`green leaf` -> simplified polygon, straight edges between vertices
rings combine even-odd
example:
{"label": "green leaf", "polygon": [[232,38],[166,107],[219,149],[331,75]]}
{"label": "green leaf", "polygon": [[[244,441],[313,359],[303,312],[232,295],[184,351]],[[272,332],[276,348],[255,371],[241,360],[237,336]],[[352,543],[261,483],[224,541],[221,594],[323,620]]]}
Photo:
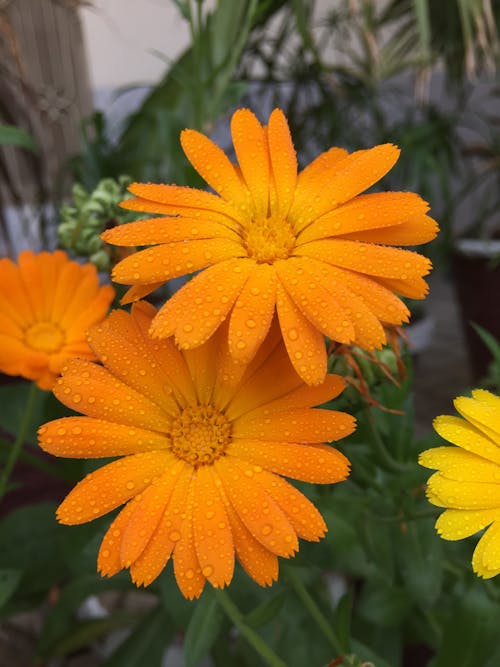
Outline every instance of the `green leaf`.
{"label": "green leaf", "polygon": [[103,618],[98,618],[81,621],[73,628],[69,632],[66,636],[62,637],[53,650],[52,655],[56,657],[62,657],[87,647],[94,641],[102,638],[108,635],[115,630],[122,628],[133,623],[137,615],[130,612],[118,612]]}
{"label": "green leaf", "polygon": [[66,637],[74,633],[78,633],[77,628],[82,623],[75,619],[74,614],[83,601],[90,596],[109,590],[125,590],[130,588],[130,582],[124,577],[114,577],[110,579],[104,579],[95,574],[82,577],[71,582],[62,590],[55,605],[46,617],[40,637],[38,651],[41,656],[46,657],[62,654],[61,644]]}
{"label": "green leaf", "polygon": [[202,659],[206,656],[215,642],[220,631],[224,620],[224,615],[211,588],[207,588],[196,605],[195,610],[188,625],[184,643],[185,661],[186,667],[197,667]]}
{"label": "green leaf", "polygon": [[0,569],[0,608],[7,602],[14,592],[21,578],[22,571],[18,569],[4,568],[6,569]]}
{"label": "green leaf", "polygon": [[104,662],[102,667],[137,667],[141,665],[149,667],[160,667],[165,653],[174,635],[173,625],[170,617],[160,604],[142,619],[130,636],[122,643],[109,659]]}
{"label": "green leaf", "polygon": [[395,546],[396,555],[399,562],[399,569],[404,579],[406,588],[418,604],[425,608],[434,603],[440,597],[443,576],[442,561],[442,542],[438,538],[433,526],[434,520],[410,521],[406,526],[405,532],[399,531]]}
{"label": "green leaf", "polygon": [[464,591],[460,596],[456,596],[444,627],[443,637],[437,658],[432,662],[432,667],[481,667],[498,647],[498,628],[500,624],[500,607],[497,602],[490,600],[483,591],[479,590]]}
{"label": "green leaf", "polygon": [[285,600],[286,594],[284,590],[268,600],[260,604],[244,617],[247,625],[253,628],[257,628],[268,623],[271,620],[281,611]]}
{"label": "green leaf", "polygon": [[352,639],[352,646],[355,653],[358,656],[365,662],[372,662],[375,667],[394,667],[391,665],[370,648],[360,641],[356,639]]}
{"label": "green leaf", "polygon": [[0,145],[17,146],[34,152],[38,152],[38,146],[30,135],[25,131],[17,127],[9,125],[0,125]]}
{"label": "green leaf", "polygon": [[[0,411],[0,428],[1,428],[15,437],[24,415],[28,399],[31,383],[27,382],[14,382],[0,387],[0,404],[2,408]],[[35,398],[36,402],[33,412],[33,418],[27,433],[26,438],[27,442],[35,443],[37,439],[36,433],[42,419],[43,404],[48,394],[40,390]]]}
{"label": "green leaf", "polygon": [[57,523],[55,517],[56,506],[51,503],[42,503],[38,505],[27,506],[12,512],[0,522],[0,567],[11,568],[13,564],[24,572],[18,591],[23,597],[36,593],[48,591],[54,584],[62,579],[67,572],[59,544],[61,528]]}
{"label": "green leaf", "polygon": [[389,586],[385,583],[377,583],[370,581],[366,583],[359,601],[359,610],[361,615],[376,626],[393,627],[403,623],[411,608],[411,600],[409,594],[405,589],[394,586]]}
{"label": "green leaf", "polygon": [[351,632],[350,628],[351,624],[351,619],[353,600],[352,592],[348,592],[341,598],[335,610],[334,625],[334,631],[344,651],[349,652],[351,651]]}

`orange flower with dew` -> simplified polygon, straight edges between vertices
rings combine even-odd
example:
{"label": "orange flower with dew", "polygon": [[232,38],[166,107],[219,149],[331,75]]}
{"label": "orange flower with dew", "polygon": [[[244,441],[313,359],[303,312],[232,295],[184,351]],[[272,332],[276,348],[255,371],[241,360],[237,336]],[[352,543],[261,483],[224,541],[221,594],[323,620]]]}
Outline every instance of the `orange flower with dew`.
{"label": "orange flower with dew", "polygon": [[127,567],[136,585],[149,585],[161,572],[171,556],[179,588],[187,598],[199,597],[207,580],[217,588],[231,583],[235,555],[251,578],[264,587],[278,577],[278,556],[289,558],[298,550],[298,538],[317,542],[326,532],[325,523],[314,505],[282,476],[315,483],[335,483],[347,478],[350,463],[337,449],[323,443],[344,437],[354,430],[354,418],[345,413],[312,408],[340,394],[345,384],[339,376],[327,375],[323,384],[313,388],[304,384],[291,366],[276,325],[249,366],[233,363],[221,332],[195,350],[179,351],[171,339],[155,341],[147,334],[157,310],[143,302],[134,305],[131,315],[117,310],[89,333],[89,343],[104,366],[82,360],[70,360],[53,392],[66,405],[86,415],[59,419],[44,425],[39,432],[41,448],[55,455],[78,458],[121,457],[85,477],[61,504],[56,515],[63,524],[82,524],[124,505],[104,537],[98,557],[98,569],[108,577]]}
{"label": "orange flower with dew", "polygon": [[51,389],[65,362],[72,357],[91,359],[95,358],[86,340],[86,329],[104,319],[114,295],[114,289],[109,285],[100,287],[97,272],[94,266],[89,264],[83,266],[69,259],[64,251],[34,253],[30,251],[22,251],[19,256],[17,264],[6,258],[0,259],[0,371],[12,376],[21,376],[35,381],[41,389]]}
{"label": "orange flower with dew", "polygon": [[151,334],[158,339],[173,335],[181,349],[191,349],[205,343],[227,317],[229,350],[235,360],[248,364],[267,334],[276,309],[289,356],[297,372],[308,385],[322,382],[326,372],[326,354],[323,334],[339,343],[352,343],[370,351],[385,344],[384,323],[398,325],[408,320],[408,309],[394,293],[417,299],[425,297],[428,288],[423,278],[431,268],[429,260],[419,254],[391,246],[412,246],[432,240],[437,232],[436,222],[426,215],[429,206],[418,195],[408,192],[361,193],[382,178],[398,160],[399,150],[389,143],[349,154],[341,148],[330,148],[298,174],[296,156],[286,119],[279,109],[273,111],[265,128],[248,109],[240,109],[232,116],[231,129],[238,165],[233,165],[218,146],[195,130],[183,130],[180,141],[190,162],[217,194],[174,185],[134,184],[129,189],[136,197],[121,204],[125,208],[164,216],[130,223],[104,232],[102,238],[109,243],[125,246],[153,246],[129,256],[114,267],[113,280],[132,286],[123,302],[141,298],[169,279],[204,269],[166,303],[152,323]]}

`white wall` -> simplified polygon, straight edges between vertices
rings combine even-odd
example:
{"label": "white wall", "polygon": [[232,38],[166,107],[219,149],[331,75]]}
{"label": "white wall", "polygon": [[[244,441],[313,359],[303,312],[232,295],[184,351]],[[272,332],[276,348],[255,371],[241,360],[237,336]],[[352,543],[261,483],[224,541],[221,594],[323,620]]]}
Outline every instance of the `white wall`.
{"label": "white wall", "polygon": [[160,78],[165,69],[165,62],[152,51],[157,50],[170,59],[175,58],[190,42],[188,26],[171,0],[92,0],[92,6],[82,6],[80,13],[86,46],[92,87],[97,92],[113,90],[121,86],[133,84],[154,83]]}

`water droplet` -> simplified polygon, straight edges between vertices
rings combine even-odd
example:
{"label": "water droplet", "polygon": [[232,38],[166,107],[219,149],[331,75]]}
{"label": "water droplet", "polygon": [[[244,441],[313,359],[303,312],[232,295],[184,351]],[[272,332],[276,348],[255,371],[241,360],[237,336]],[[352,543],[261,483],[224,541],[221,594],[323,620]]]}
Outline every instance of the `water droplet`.
{"label": "water droplet", "polygon": [[272,526],[268,524],[265,524],[262,528],[262,534],[267,536],[268,535],[272,532]]}
{"label": "water droplet", "polygon": [[296,329],[294,328],[293,328],[288,331],[288,335],[291,340],[293,340],[293,341],[298,339],[298,333]]}
{"label": "water droplet", "polygon": [[207,578],[211,576],[213,572],[213,567],[210,565],[206,565],[202,570],[202,574]]}
{"label": "water droplet", "polygon": [[175,531],[171,531],[169,535],[169,539],[174,542],[175,542],[179,541],[181,536],[179,532],[180,531],[173,530]]}

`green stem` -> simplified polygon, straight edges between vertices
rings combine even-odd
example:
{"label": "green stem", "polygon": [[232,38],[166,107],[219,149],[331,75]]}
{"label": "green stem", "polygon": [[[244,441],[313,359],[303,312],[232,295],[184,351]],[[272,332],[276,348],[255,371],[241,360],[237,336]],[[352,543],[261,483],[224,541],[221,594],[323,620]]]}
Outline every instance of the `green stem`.
{"label": "green stem", "polygon": [[317,624],[336,652],[340,655],[346,652],[340,642],[327,619],[326,619],[316,602],[309,593],[304,585],[291,567],[286,567],[286,574],[296,594]]}
{"label": "green stem", "polygon": [[7,490],[7,486],[12,472],[21,453],[26,437],[29,428],[31,423],[38,393],[37,385],[33,381],[28,394],[24,415],[20,425],[17,437],[10,451],[4,468],[0,476],[0,501],[5,495]]}
{"label": "green stem", "polygon": [[364,411],[372,436],[372,443],[379,457],[380,461],[388,471],[398,473],[407,470],[408,467],[404,464],[400,463],[394,459],[385,445],[375,424],[375,422],[369,406],[365,406]]}
{"label": "green stem", "polygon": [[[28,465],[56,478],[69,482],[73,481],[72,477],[66,474],[61,470],[55,466],[47,462],[25,449],[20,451],[19,459]],[[9,442],[3,439],[0,439],[0,447],[6,452],[10,453],[12,446],[12,442]]]}
{"label": "green stem", "polygon": [[269,667],[286,667],[286,665],[272,650],[252,628],[245,624],[243,616],[237,607],[232,601],[226,591],[222,589],[214,589],[215,594],[218,602],[226,614],[234,625],[253,648],[259,654]]}

